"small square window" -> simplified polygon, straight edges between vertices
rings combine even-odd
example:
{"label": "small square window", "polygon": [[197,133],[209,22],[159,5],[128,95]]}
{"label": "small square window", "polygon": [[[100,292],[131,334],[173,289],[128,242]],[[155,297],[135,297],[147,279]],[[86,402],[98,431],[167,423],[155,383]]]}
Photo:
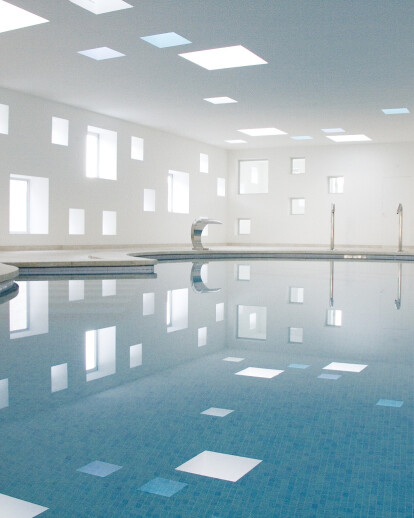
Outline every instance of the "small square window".
{"label": "small square window", "polygon": [[238,222],[238,234],[241,235],[245,235],[250,234],[251,230],[251,220],[249,219],[239,219]]}
{"label": "small square window", "polygon": [[206,154],[200,153],[200,172],[203,173],[208,173],[209,171],[209,156]]}
{"label": "small square window", "polygon": [[336,177],[328,177],[329,193],[332,194],[339,194],[344,193],[344,177],[340,176]]}
{"label": "small square window", "polygon": [[269,164],[268,160],[245,160],[239,162],[239,194],[268,193],[268,172]]}
{"label": "small square window", "polygon": [[136,137],[132,136],[134,137],[131,137],[131,159],[136,160],[143,161],[144,159],[144,142],[143,138]]}
{"label": "small square window", "polygon": [[86,139],[86,176],[90,178],[97,178],[113,180],[117,180],[117,132],[91,126],[88,126],[88,131]]}
{"label": "small square window", "polygon": [[291,215],[301,215],[305,214],[305,199],[301,198],[291,198],[290,203],[291,201]]}
{"label": "small square window", "polygon": [[304,288],[300,287],[290,287],[290,291],[289,302],[291,303],[302,304],[304,301]]}
{"label": "small square window", "polygon": [[306,161],[305,158],[292,158],[291,161],[291,174],[304,174],[305,172]]}
{"label": "small square window", "polygon": [[51,140],[52,144],[55,144],[64,146],[68,146],[69,126],[69,122],[68,120],[56,117],[52,117],[52,135]]}
{"label": "small square window", "polygon": [[144,205],[143,210],[146,211],[151,212],[155,212],[155,190],[151,189],[144,189]]}
{"label": "small square window", "polygon": [[168,212],[189,214],[189,174],[184,172],[170,170],[168,174]]}
{"label": "small square window", "polygon": [[9,106],[4,104],[0,104],[0,134],[8,134],[9,130]]}

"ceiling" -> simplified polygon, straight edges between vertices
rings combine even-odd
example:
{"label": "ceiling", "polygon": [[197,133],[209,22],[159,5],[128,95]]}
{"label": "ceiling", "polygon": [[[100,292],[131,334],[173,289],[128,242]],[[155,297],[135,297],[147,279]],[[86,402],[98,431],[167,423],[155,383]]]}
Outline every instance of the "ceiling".
{"label": "ceiling", "polygon": [[[414,2],[410,0],[126,0],[134,7],[115,12],[96,15],[66,0],[7,0],[13,4],[48,19],[48,23],[0,34],[0,86],[23,92],[174,133],[224,148],[256,148],[298,144],[291,136],[312,136],[304,145],[337,145],[326,138],[321,128],[342,128],[349,134],[366,134],[375,142],[414,141]],[[209,71],[179,57],[179,53],[241,44],[268,62],[264,65]],[[187,45],[160,49],[145,42],[139,37],[174,31],[193,43]],[[105,46],[125,54],[122,58],[96,61],[81,55],[77,51]],[[243,135],[237,129],[275,127],[288,134],[280,136],[254,137]],[[226,95],[238,101],[232,104],[214,105],[202,99]],[[384,115],[380,109],[407,107],[412,113],[405,115]],[[228,145],[227,139],[246,139],[246,144]]]}

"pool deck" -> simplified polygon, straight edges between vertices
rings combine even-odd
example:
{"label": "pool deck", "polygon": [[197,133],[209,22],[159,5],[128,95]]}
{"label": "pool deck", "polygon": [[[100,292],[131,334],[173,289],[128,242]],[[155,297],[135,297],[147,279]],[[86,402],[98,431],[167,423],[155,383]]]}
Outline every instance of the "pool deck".
{"label": "pool deck", "polygon": [[167,260],[216,259],[230,259],[238,257],[245,258],[294,259],[313,260],[311,259],[364,260],[414,261],[414,247],[407,247],[402,253],[390,247],[340,247],[332,251],[327,247],[305,247],[287,245],[283,246],[259,246],[211,245],[210,250],[194,251],[190,246],[155,245],[151,246],[133,245],[117,249],[113,248],[67,249],[39,250],[0,250],[0,288],[19,276],[19,271],[27,273],[85,273],[92,272],[96,274],[115,273],[147,273],[152,272],[155,264],[159,261]]}

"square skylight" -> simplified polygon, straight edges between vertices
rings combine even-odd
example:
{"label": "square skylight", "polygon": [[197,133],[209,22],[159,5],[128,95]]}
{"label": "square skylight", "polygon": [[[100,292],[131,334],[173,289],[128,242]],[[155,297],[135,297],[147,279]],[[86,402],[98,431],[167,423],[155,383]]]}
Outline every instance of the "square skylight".
{"label": "square skylight", "polygon": [[345,131],[344,129],[340,128],[325,128],[327,129],[322,129],[323,132],[328,133],[344,133]]}
{"label": "square skylight", "polygon": [[101,48],[96,48],[82,51],[78,51],[78,53],[85,56],[93,59],[98,61],[103,60],[121,57],[126,55],[107,47],[99,47]]}
{"label": "square skylight", "polygon": [[244,358],[236,357],[227,357],[223,359],[223,361],[239,363],[238,362],[244,361]]}
{"label": "square skylight", "polygon": [[239,139],[235,139],[231,140],[226,140],[225,142],[232,144],[236,144],[247,143],[247,141]]}
{"label": "square skylight", "polygon": [[147,36],[142,37],[140,38],[150,44],[159,48],[164,48],[183,45],[190,44],[192,42],[174,32],[168,32],[170,33],[165,33]]}
{"label": "square skylight", "polygon": [[0,33],[36,25],[48,22],[50,21],[21,8],[11,4],[3,0],[0,0]]}
{"label": "square skylight", "polygon": [[328,136],[326,137],[338,143],[351,142],[360,142],[371,141],[371,138],[370,138],[363,134],[358,134],[354,135],[342,135]]}
{"label": "square skylight", "polygon": [[407,109],[409,108],[392,108],[388,109],[382,109],[382,111],[383,113],[388,115],[403,114],[408,114],[411,112]]}
{"label": "square skylight", "polygon": [[272,127],[268,128],[262,128],[242,129],[238,130],[238,131],[248,135],[251,136],[271,136],[286,135],[286,133],[276,128]]}
{"label": "square skylight", "polygon": [[73,3],[97,15],[129,8],[132,8],[133,6],[122,0],[68,0]]}
{"label": "square skylight", "polygon": [[313,137],[306,135],[302,135],[304,136],[292,136],[291,139],[300,141],[301,140],[309,140],[313,139]]}
{"label": "square skylight", "polygon": [[220,97],[204,98],[204,100],[213,104],[222,104],[235,103],[239,102],[229,97],[223,96],[225,97]]}
{"label": "square skylight", "polygon": [[176,468],[175,469],[180,471],[228,481],[232,482],[236,482],[263,461],[261,460],[209,451],[204,451]]}
{"label": "square skylight", "polygon": [[241,45],[235,45],[237,46],[224,47],[180,54],[178,55],[208,70],[214,70],[232,68],[256,65],[267,64],[267,62],[252,52]]}

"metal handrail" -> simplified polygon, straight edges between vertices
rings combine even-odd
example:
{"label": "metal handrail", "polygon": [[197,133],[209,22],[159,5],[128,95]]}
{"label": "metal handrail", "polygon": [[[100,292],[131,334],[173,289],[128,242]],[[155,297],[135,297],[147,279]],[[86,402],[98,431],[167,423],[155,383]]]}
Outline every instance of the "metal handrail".
{"label": "metal handrail", "polygon": [[403,208],[401,203],[399,203],[397,210],[397,214],[399,214],[399,239],[398,252],[402,252],[402,237],[403,217]]}

